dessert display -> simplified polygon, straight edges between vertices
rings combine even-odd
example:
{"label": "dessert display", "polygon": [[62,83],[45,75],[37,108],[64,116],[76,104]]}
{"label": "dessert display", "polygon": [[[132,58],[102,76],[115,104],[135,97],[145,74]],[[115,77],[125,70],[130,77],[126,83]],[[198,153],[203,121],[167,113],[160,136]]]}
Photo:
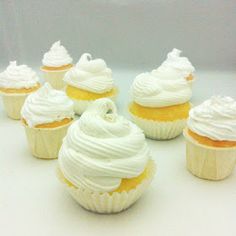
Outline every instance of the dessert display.
{"label": "dessert display", "polygon": [[7,114],[10,118],[15,119],[20,119],[21,116],[20,113],[22,106],[27,96],[33,92],[35,92],[40,86],[39,79],[34,71],[26,65],[17,65],[17,61],[11,61],[9,65],[0,75],[0,94],[2,97],[4,106]]}
{"label": "dessert display", "polygon": [[40,68],[43,73],[43,76],[46,81],[50,83],[53,88],[58,89],[63,89],[65,86],[63,79],[66,72],[72,67],[73,67],[72,61],[73,61],[71,57],[68,53],[64,46],[63,45],[62,46],[60,41],[56,41],[51,47],[49,51],[45,53],[42,62],[43,66]]}
{"label": "dessert display", "polygon": [[67,72],[64,78],[65,83],[67,84],[66,89],[66,93],[70,99],[74,102],[74,109],[76,114],[81,115],[91,103],[97,99],[106,97],[114,100],[117,94],[117,89],[114,84],[112,76],[112,72],[110,68],[109,69],[103,59],[92,59],[91,55],[85,52],[81,57],[77,64]]}
{"label": "dessert display", "polygon": [[37,157],[45,159],[52,159],[57,158],[59,150],[62,144],[62,140],[66,134],[68,128],[72,123],[74,118],[73,105],[72,101],[70,101],[64,92],[57,90],[53,89],[49,83],[45,83],[38,91],[28,96],[22,108],[21,112],[23,125],[24,125],[27,138],[32,154]]}
{"label": "dessert display", "polygon": [[71,125],[61,147],[59,154],[59,162],[58,175],[61,181],[72,196],[77,202],[85,208],[92,211],[102,213],[113,213],[122,211],[132,205],[142,194],[151,182],[155,172],[155,166],[150,157],[150,152],[143,133],[138,127],[123,117],[118,115],[114,104],[109,98],[103,98],[95,101],[83,114],[80,118]]}
{"label": "dessert display", "polygon": [[203,179],[216,180],[220,180],[225,178],[231,174],[235,166],[236,160],[236,101],[230,97],[225,97],[215,96],[195,107],[191,109],[186,129],[184,130],[184,134],[186,141],[186,157],[188,170],[194,175]]}
{"label": "dessert display", "polygon": [[132,101],[128,108],[133,121],[142,129],[147,137],[154,139],[158,139],[162,140],[174,138],[182,133],[184,127],[185,127],[191,105],[189,101],[192,95],[192,91],[186,79],[181,76],[179,77],[174,76],[166,77],[162,75],[157,75],[155,76],[151,73],[142,73],[136,77],[131,87]]}
{"label": "dessert display", "polygon": [[[51,47],[49,51],[44,54],[41,68],[46,82],[41,86],[37,75],[28,65],[18,65],[16,61],[11,61],[9,65],[0,75],[0,92],[7,115],[13,119],[21,119],[25,132],[30,152],[35,157],[43,159],[58,159],[57,172],[57,177],[69,193],[83,208],[96,213],[118,213],[132,206],[144,193],[148,188],[154,177],[156,169],[148,144],[160,145],[160,142],[147,141],[145,137],[156,140],[169,140],[183,134],[186,142],[186,167],[191,174],[200,178],[210,180],[221,180],[230,176],[236,165],[236,100],[230,97],[214,96],[194,108],[190,101],[192,97],[192,85],[196,78],[195,69],[187,57],[181,57],[181,51],[175,48],[168,54],[166,59],[157,69],[137,75],[132,83],[130,92],[131,100],[128,106],[128,111],[132,122],[117,113],[115,101],[118,94],[118,90],[114,83],[112,71],[102,58],[93,59],[90,53],[83,53],[75,65],[72,64],[73,60],[61,42],[57,41]],[[75,122],[75,114],[80,116]],[[157,157],[162,156],[160,151]],[[177,142],[182,142],[181,137]],[[31,160],[37,162],[37,158]]]}

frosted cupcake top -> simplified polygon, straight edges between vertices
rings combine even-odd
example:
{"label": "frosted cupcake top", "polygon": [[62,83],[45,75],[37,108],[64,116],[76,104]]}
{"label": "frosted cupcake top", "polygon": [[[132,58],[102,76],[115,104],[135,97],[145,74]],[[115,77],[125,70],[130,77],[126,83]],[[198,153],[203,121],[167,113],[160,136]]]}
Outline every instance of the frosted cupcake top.
{"label": "frosted cupcake top", "polygon": [[213,140],[224,141],[222,140],[229,141],[236,141],[236,102],[233,98],[229,97],[215,96],[207,100],[198,106],[191,109],[189,116],[188,125],[189,129],[199,135],[207,137]]}
{"label": "frosted cupcake top", "polygon": [[109,91],[114,87],[114,83],[112,77],[112,73],[111,69],[107,67],[106,62],[102,59],[92,59],[92,57],[89,53],[84,53],[81,57],[77,64],[72,68],[65,74],[64,80],[67,84],[80,89],[87,90],[87,91],[101,94]]}
{"label": "frosted cupcake top", "polygon": [[152,71],[152,75],[168,79],[174,79],[177,77],[178,79],[185,78],[186,78],[192,74],[195,70],[188,58],[180,56],[181,52],[180,50],[174,48],[171,52],[168,53],[167,58],[162,64],[160,64],[162,65],[155,70]]}
{"label": "frosted cupcake top", "polygon": [[62,46],[60,41],[56,41],[51,47],[49,51],[45,53],[42,61],[43,65],[49,67],[59,67],[67,65],[72,63],[73,60],[72,59],[63,45]]}
{"label": "frosted cupcake top", "polygon": [[149,73],[142,73],[136,77],[132,85],[131,90],[132,97],[135,102],[140,105],[146,107],[164,107],[174,105],[182,104],[189,101],[192,95],[191,89],[187,82],[185,78],[168,79],[164,77],[160,77],[154,76]]}
{"label": "frosted cupcake top", "polygon": [[95,101],[83,114],[80,119],[73,123],[69,129],[59,153],[59,162],[60,168],[65,178],[77,187],[81,186],[97,192],[109,192],[118,188],[123,178],[131,178],[136,177],[143,172],[149,159],[150,155],[143,132],[134,124],[122,117],[117,115],[116,107],[110,99],[104,98]]}
{"label": "frosted cupcake top", "polygon": [[66,118],[73,118],[74,116],[73,107],[73,103],[66,95],[63,91],[53,89],[49,83],[45,83],[43,86],[34,93],[30,94],[26,99],[21,111],[22,118],[25,119],[29,127],[33,127],[37,125],[42,124],[51,123],[55,121],[60,121]]}
{"label": "frosted cupcake top", "polygon": [[36,74],[31,68],[26,65],[17,65],[17,62],[15,61],[11,61],[9,65],[6,69],[6,70],[1,73],[0,74],[0,87],[3,88],[13,88],[17,89],[26,88],[31,88],[37,86],[38,82],[39,84],[39,79]]}

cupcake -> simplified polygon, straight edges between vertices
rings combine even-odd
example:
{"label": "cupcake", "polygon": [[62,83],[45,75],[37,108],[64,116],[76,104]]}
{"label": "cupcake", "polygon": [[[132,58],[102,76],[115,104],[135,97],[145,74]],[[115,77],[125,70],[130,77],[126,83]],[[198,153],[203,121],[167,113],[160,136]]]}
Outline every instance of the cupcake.
{"label": "cupcake", "polygon": [[122,117],[117,115],[116,107],[110,99],[104,98],[95,101],[83,114],[80,119],[73,123],[69,129],[59,153],[59,161],[58,176],[74,199],[82,206],[91,211],[102,213],[112,213],[119,212],[129,207],[140,197],[151,181],[154,175],[155,169],[154,163],[150,158],[150,153],[142,131],[134,124]]}
{"label": "cupcake", "polygon": [[220,180],[225,178],[231,174],[234,168],[236,161],[236,101],[230,97],[224,97],[216,96],[193,108],[190,112],[189,118],[187,123],[187,127],[184,131],[184,135],[186,140],[186,158],[188,170],[194,175],[200,178],[212,180]]}
{"label": "cupcake", "polygon": [[38,91],[28,96],[21,110],[22,120],[25,128],[26,134],[31,151],[34,156],[45,159],[52,159],[57,158],[60,147],[61,147],[62,141],[66,133],[68,128],[72,122],[74,116],[73,107],[73,103],[68,98],[63,91],[59,91],[52,88],[49,83],[45,83]]}
{"label": "cupcake", "polygon": [[73,66],[72,61],[73,61],[64,46],[62,46],[60,41],[56,41],[58,42],[55,42],[47,53],[45,53],[42,61],[43,67],[42,65],[41,70],[44,74],[44,79],[51,84],[53,88],[58,89],[63,89],[65,85],[63,81],[63,78],[66,72]]}
{"label": "cupcake", "polygon": [[187,80],[191,88],[193,82],[195,78],[193,74],[195,70],[195,69],[189,60],[185,57],[180,57],[181,51],[177,49],[174,48],[171,52],[168,53],[167,58],[157,69],[152,71],[153,76],[162,76],[162,77],[167,79],[178,78],[182,78]]}
{"label": "cupcake", "polygon": [[154,139],[158,139],[162,140],[174,138],[182,133],[184,127],[185,127],[191,105],[189,101],[191,97],[192,93],[190,86],[188,85],[188,81],[181,77],[172,77],[168,78],[164,76],[155,76],[150,73],[143,73],[136,77],[131,88],[132,100],[131,104],[129,106],[129,111],[133,121],[142,129],[147,137]]}
{"label": "cupcake", "polygon": [[75,113],[81,115],[92,102],[97,99],[107,97],[112,99],[116,99],[115,98],[117,94],[117,89],[115,88],[112,76],[112,72],[110,68],[108,68],[104,60],[100,59],[92,59],[91,55],[85,52],[81,57],[76,66],[70,69],[65,75],[64,80],[67,84],[66,89],[66,95],[73,100]]}
{"label": "cupcake", "polygon": [[6,112],[9,117],[13,119],[20,119],[21,116],[20,113],[22,106],[27,96],[31,93],[35,91],[40,87],[39,80],[36,74],[32,69],[25,65],[17,65],[17,61],[12,61],[6,69],[6,70],[0,73],[0,94],[2,97]]}

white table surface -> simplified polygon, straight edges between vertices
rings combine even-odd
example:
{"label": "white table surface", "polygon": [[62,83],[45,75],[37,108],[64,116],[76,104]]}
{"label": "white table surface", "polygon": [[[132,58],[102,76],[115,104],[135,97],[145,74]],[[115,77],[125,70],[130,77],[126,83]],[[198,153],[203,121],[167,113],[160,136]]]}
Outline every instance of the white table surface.
{"label": "white table surface", "polygon": [[[112,215],[100,215],[89,212],[81,208],[68,194],[55,176],[55,167],[58,160],[48,161],[37,159],[31,156],[27,144],[24,130],[20,122],[7,118],[0,102],[0,236],[7,236],[45,236],[78,235],[85,236],[96,235],[131,236],[135,235],[184,236],[236,236],[236,169],[230,177],[225,180],[217,182],[205,181],[192,176],[185,168],[185,144],[182,136],[170,141],[156,141],[148,140],[152,155],[157,165],[157,174],[150,188],[137,203],[127,210],[121,213]],[[203,71],[196,74],[198,80],[194,85],[192,102],[196,105],[215,94],[229,95],[236,98],[236,72],[209,72]],[[126,107],[128,100],[128,88],[135,75],[142,71],[126,71],[114,70],[114,75],[116,82],[120,89],[120,95],[118,101],[119,111],[127,117]]]}

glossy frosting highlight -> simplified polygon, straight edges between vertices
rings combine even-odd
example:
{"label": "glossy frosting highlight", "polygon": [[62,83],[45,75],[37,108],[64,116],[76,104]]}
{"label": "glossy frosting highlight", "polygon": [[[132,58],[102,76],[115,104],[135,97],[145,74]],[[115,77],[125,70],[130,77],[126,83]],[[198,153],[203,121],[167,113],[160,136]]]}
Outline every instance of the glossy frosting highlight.
{"label": "glossy frosting highlight", "polygon": [[77,64],[67,72],[64,78],[64,80],[67,84],[77,88],[92,92],[101,94],[109,91],[114,87],[114,83],[112,77],[112,72],[110,68],[108,68],[104,60],[102,59],[92,59],[91,55],[87,53],[84,53],[81,57]]}
{"label": "glossy frosting highlight", "polygon": [[42,87],[35,92],[29,95],[26,99],[21,111],[22,118],[26,121],[28,126],[33,127],[40,124],[45,124],[57,121],[60,121],[66,118],[73,118],[74,116],[73,106],[73,102],[69,99],[63,91],[53,89],[49,83],[45,83]]}
{"label": "glossy frosting highlight", "polygon": [[71,64],[73,60],[72,59],[70,55],[68,53],[65,47],[63,45],[62,46],[60,41],[56,41],[51,47],[49,51],[45,53],[42,61],[43,65],[49,67],[60,67],[66,65]]}
{"label": "glossy frosting highlight", "polygon": [[191,109],[189,116],[188,125],[189,129],[199,135],[207,137],[213,140],[224,141],[236,141],[236,102],[233,98],[229,97],[214,96],[208,100],[197,106]]}
{"label": "glossy frosting highlight", "polygon": [[18,89],[27,88],[31,88],[37,86],[39,82],[39,79],[36,74],[31,68],[26,65],[17,65],[17,62],[15,61],[11,61],[9,65],[6,69],[6,70],[1,73],[0,74],[0,87],[3,88],[11,88]]}
{"label": "glossy frosting highlight", "polygon": [[116,107],[110,99],[104,98],[95,101],[83,114],[80,119],[73,123],[69,129],[59,153],[59,162],[60,168],[65,178],[77,187],[81,186],[97,192],[109,192],[118,188],[122,179],[136,177],[144,171],[150,156],[149,150],[147,146],[143,132],[134,124],[122,117],[117,115]]}

